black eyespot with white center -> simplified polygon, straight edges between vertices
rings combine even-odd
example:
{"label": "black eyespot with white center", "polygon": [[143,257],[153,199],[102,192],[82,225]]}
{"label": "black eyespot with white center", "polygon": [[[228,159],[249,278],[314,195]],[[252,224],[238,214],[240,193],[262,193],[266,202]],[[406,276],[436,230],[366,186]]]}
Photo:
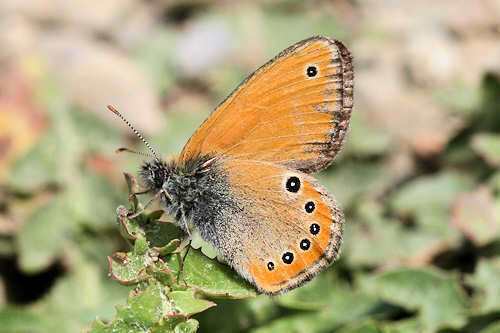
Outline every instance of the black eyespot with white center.
{"label": "black eyespot with white center", "polygon": [[291,264],[293,262],[294,258],[294,257],[293,253],[289,252],[285,252],[282,257],[283,262],[286,264]]}
{"label": "black eyespot with white center", "polygon": [[307,69],[307,76],[310,77],[315,77],[317,74],[317,68],[314,66],[309,66]]}
{"label": "black eyespot with white center", "polygon": [[301,184],[299,177],[293,176],[289,178],[288,179],[286,183],[286,189],[290,192],[291,192],[295,193],[299,191]]}
{"label": "black eyespot with white center", "polygon": [[268,270],[270,271],[274,270],[275,266],[273,262],[268,262],[267,265]]}
{"label": "black eyespot with white center", "polygon": [[317,235],[320,231],[320,227],[317,223],[313,223],[312,225],[311,223],[310,229],[310,233],[313,235]]}
{"label": "black eyespot with white center", "polygon": [[309,249],[311,244],[311,242],[307,239],[303,239],[300,243],[300,248],[305,251]]}
{"label": "black eyespot with white center", "polygon": [[305,211],[308,213],[312,213],[315,209],[315,203],[312,201],[310,201],[305,204]]}

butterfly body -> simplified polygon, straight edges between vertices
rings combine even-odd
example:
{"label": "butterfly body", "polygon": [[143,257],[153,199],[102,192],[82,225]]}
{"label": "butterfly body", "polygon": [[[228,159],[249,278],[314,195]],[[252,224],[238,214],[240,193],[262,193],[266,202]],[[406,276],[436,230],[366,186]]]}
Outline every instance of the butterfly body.
{"label": "butterfly body", "polygon": [[352,59],[348,50],[341,42],[319,35],[294,44],[259,69],[242,83],[212,114],[193,135],[179,155],[167,162],[159,159],[143,164],[140,173],[144,186],[153,193],[160,193],[161,202],[168,212],[187,233],[191,227],[198,230],[202,238],[213,246],[239,274],[255,285],[259,291],[272,295],[285,292],[301,285],[316,275],[337,258],[341,247],[344,225],[343,213],[328,191],[308,174],[326,167],[340,150],[348,128],[353,96],[353,82]]}

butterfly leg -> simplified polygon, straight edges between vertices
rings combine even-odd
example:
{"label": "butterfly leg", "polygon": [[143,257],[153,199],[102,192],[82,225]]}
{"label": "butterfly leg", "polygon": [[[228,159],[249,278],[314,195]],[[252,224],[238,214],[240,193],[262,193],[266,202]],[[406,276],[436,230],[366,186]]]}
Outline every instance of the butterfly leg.
{"label": "butterfly leg", "polygon": [[[170,200],[172,200],[172,198],[168,192],[164,189],[163,189],[159,191],[146,203],[146,204],[143,208],[131,215],[127,216],[130,219],[132,219],[138,216],[144,212],[153,202],[159,198],[160,198],[161,194],[165,194],[166,197]],[[146,192],[142,193],[139,194],[141,194],[148,193]],[[140,193],[135,193],[138,194]]]}
{"label": "butterfly leg", "polygon": [[149,190],[143,190],[145,191],[135,192],[131,193],[128,198],[129,201],[131,201],[135,196],[149,193],[151,191]]}
{"label": "butterfly leg", "polygon": [[186,246],[186,251],[182,257],[179,268],[179,274],[186,287],[187,285],[187,284],[184,277],[184,270],[183,272],[184,267],[184,263],[187,256],[191,247],[191,239],[189,239],[189,241],[187,245]]}
{"label": "butterfly leg", "polygon": [[135,218],[144,212],[152,203],[153,202],[159,198],[163,191],[163,190],[159,191],[146,203],[146,204],[143,208],[135,212],[134,214],[130,215],[127,216],[128,219],[133,219]]}

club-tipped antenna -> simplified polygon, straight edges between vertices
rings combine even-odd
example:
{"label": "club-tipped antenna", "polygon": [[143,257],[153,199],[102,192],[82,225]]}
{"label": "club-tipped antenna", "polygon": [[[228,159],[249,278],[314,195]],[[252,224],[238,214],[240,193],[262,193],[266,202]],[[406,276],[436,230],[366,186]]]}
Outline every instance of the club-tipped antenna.
{"label": "club-tipped antenna", "polygon": [[[157,161],[161,161],[160,157],[159,156],[151,146],[144,138],[135,128],[125,117],[112,106],[108,104],[107,108],[116,115],[123,121],[127,124],[129,128],[133,131],[138,138],[143,142],[153,155],[154,157]],[[120,151],[120,150],[121,149],[117,150]]]}
{"label": "club-tipped antenna", "polygon": [[150,158],[156,159],[156,156],[143,152],[133,150],[125,147],[122,147],[117,149],[116,148],[115,152],[118,153],[126,152],[134,154],[139,155]]}

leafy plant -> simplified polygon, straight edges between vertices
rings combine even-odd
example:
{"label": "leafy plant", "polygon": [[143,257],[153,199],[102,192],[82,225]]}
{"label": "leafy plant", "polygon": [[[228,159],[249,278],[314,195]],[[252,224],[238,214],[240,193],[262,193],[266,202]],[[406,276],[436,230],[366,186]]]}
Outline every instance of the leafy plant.
{"label": "leafy plant", "polygon": [[[190,244],[185,242],[185,234],[171,222],[162,220],[162,211],[154,211],[148,214],[142,214],[132,219],[128,219],[129,211],[121,205],[117,210],[120,232],[133,247],[132,251],[126,253],[120,252],[114,254],[113,258],[108,257],[110,276],[120,284],[132,286],[126,306],[117,306],[117,314],[109,324],[97,319],[89,332],[134,332],[138,331],[171,332],[195,332],[200,324],[192,316],[214,306],[214,302],[204,298],[208,296],[234,299],[252,297],[256,295],[254,288],[226,266],[205,256],[201,253],[208,244],[204,244],[201,250],[189,249]],[[142,208],[135,194],[136,181],[130,174],[124,174],[130,189],[131,215]]]}

